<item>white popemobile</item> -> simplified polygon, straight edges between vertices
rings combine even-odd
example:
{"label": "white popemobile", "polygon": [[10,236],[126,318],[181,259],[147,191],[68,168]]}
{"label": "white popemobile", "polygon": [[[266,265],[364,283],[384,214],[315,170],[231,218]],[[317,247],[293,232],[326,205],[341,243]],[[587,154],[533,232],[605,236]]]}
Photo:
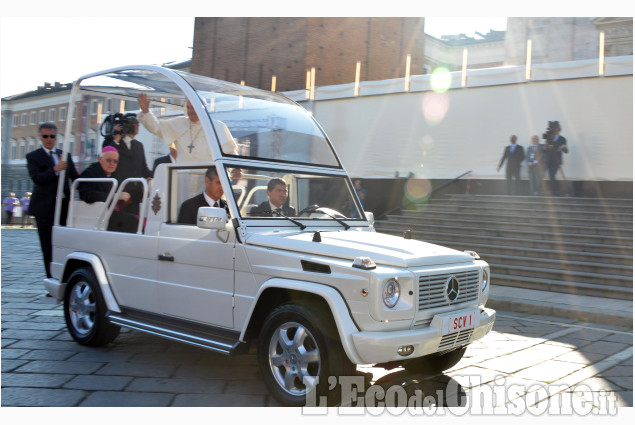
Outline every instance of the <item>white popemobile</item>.
{"label": "white popemobile", "polygon": [[[113,179],[107,202],[87,204],[77,196],[78,180],[72,185],[67,227],[54,226],[52,278],[44,280],[49,293],[64,304],[65,319],[71,336],[80,344],[95,346],[110,343],[124,326],[230,355],[244,352],[252,340],[257,342],[259,365],[268,390],[284,405],[303,405],[307,398],[327,394],[329,376],[354,375],[357,363],[401,366],[410,371],[438,374],[459,362],[468,344],[485,336],[494,325],[495,311],[484,307],[489,296],[489,266],[472,251],[462,252],[419,241],[378,233],[374,231],[372,214],[363,212],[350,180],[322,129],[305,109],[281,95],[156,66],[132,66],[86,75],[74,83],[67,122],[71,122],[73,107],[81,107],[87,95],[134,107],[141,92],[151,98],[151,112],[160,123],[178,118],[186,130],[172,141],[145,134],[157,143],[182,143],[181,148],[196,146],[194,138],[204,137],[214,162],[178,162],[159,165],[152,181],[131,178],[119,184]],[[120,194],[129,182],[141,181],[144,191],[136,234],[105,230]],[[229,208],[199,207],[196,224],[177,222],[181,203],[204,192],[208,167],[215,166]],[[275,177],[287,183],[288,205],[294,208],[294,215],[253,213],[267,198],[267,182]],[[200,123],[183,114],[188,101]],[[68,149],[71,126],[67,126],[64,149]]]}

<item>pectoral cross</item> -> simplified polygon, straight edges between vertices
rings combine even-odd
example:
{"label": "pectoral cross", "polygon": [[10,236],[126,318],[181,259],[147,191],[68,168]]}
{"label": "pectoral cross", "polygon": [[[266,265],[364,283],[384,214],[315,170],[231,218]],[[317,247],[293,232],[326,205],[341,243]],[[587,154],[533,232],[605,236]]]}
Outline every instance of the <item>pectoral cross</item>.
{"label": "pectoral cross", "polygon": [[193,143],[193,140],[192,140],[190,145],[186,147],[190,148],[189,149],[189,153],[191,154],[192,153],[192,149],[196,148],[195,147]]}

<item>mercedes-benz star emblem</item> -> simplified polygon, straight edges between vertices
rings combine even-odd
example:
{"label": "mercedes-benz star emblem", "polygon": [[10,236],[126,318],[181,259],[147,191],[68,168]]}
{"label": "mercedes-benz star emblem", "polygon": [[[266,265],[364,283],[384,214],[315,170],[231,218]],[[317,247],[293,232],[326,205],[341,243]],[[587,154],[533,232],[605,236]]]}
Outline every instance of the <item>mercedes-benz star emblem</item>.
{"label": "mercedes-benz star emblem", "polygon": [[458,298],[459,294],[459,283],[457,279],[454,275],[453,275],[448,278],[448,279],[446,283],[446,295],[447,299],[451,302],[453,302]]}

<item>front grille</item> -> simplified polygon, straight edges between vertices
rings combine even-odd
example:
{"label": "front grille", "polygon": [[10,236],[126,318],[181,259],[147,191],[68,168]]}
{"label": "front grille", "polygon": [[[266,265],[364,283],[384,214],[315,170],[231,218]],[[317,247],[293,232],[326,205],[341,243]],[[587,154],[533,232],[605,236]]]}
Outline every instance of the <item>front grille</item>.
{"label": "front grille", "polygon": [[446,335],[442,338],[437,351],[443,351],[463,346],[469,344],[473,333],[473,329],[461,331]]}
{"label": "front grille", "polygon": [[[431,275],[423,275],[419,277],[419,311],[427,309],[443,307],[477,300],[479,291],[479,270],[461,271],[460,272]],[[456,277],[459,283],[459,295],[454,301],[450,301],[445,297],[446,289],[446,283],[452,274]]]}

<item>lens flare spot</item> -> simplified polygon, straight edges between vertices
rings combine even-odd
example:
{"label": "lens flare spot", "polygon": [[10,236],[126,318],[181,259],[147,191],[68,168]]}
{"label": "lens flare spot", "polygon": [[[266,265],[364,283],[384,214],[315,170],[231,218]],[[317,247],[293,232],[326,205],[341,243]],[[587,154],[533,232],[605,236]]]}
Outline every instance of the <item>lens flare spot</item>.
{"label": "lens flare spot", "polygon": [[430,82],[432,90],[436,92],[443,92],[447,91],[450,87],[452,82],[452,76],[450,72],[447,68],[443,67],[437,67],[433,72],[431,76]]}
{"label": "lens flare spot", "polygon": [[419,208],[426,202],[431,190],[431,183],[425,176],[415,175],[409,179],[406,183],[404,194],[404,203],[413,207]]}
{"label": "lens flare spot", "polygon": [[445,117],[449,109],[450,103],[448,95],[444,93],[428,92],[424,97],[422,103],[422,111],[425,119],[428,124],[433,125],[440,123]]}

